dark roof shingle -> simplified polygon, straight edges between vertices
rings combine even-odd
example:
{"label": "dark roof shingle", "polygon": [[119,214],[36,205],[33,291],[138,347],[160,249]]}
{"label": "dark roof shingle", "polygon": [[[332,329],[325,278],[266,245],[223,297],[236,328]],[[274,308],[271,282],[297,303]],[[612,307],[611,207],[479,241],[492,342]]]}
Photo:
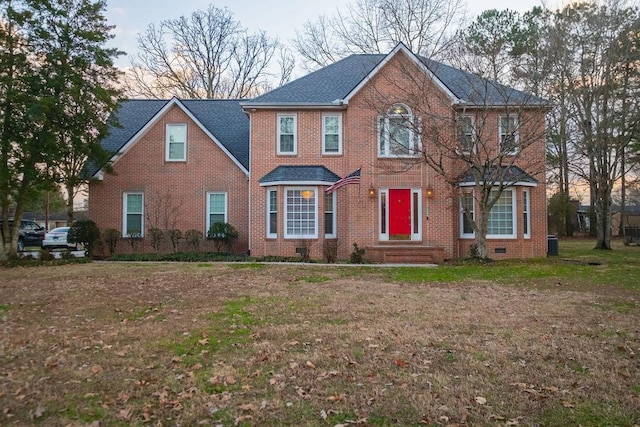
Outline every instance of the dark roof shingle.
{"label": "dark roof shingle", "polygon": [[310,165],[282,165],[277,167],[268,173],[259,180],[259,184],[286,183],[298,184],[311,183],[319,183],[332,184],[341,178],[324,166]]}
{"label": "dark roof shingle", "polygon": [[[342,100],[388,56],[383,54],[354,54],[339,61],[300,78],[249,101],[242,102],[244,106],[259,105],[331,105],[333,101]],[[425,66],[455,97],[469,105],[488,106],[513,105],[541,106],[549,104],[546,100],[500,84],[476,75],[424,57],[417,57]]]}

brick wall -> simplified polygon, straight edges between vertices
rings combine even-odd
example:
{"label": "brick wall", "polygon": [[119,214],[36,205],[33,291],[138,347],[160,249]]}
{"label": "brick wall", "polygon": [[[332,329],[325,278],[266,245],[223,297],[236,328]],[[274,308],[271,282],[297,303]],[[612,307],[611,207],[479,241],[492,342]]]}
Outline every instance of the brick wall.
{"label": "brick wall", "polygon": [[[248,250],[248,184],[246,175],[178,106],[174,106],[162,117],[121,157],[113,164],[114,174],[105,174],[104,180],[89,184],[89,217],[97,223],[101,230],[113,227],[123,233],[123,193],[134,191],[144,192],[146,218],[158,210],[156,200],[171,200],[170,206],[180,206],[177,228],[184,232],[189,229],[198,229],[206,235],[206,192],[226,192],[228,203],[228,221],[239,231],[239,238],[234,247],[236,254]],[[187,123],[187,162],[165,162],[165,133],[166,123]],[[118,251],[131,252],[130,248],[126,241],[120,241]],[[202,249],[212,250],[212,242],[203,242]],[[146,236],[142,250],[151,250]],[[145,217],[145,229],[151,225]],[[167,242],[164,250],[168,250]]]}

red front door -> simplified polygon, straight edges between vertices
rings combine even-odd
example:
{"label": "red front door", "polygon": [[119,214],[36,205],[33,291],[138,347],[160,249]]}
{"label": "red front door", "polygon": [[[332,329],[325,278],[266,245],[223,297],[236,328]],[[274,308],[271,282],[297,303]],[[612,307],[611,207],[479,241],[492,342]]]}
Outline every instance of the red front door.
{"label": "red front door", "polygon": [[411,189],[389,189],[389,240],[410,240],[411,236]]}

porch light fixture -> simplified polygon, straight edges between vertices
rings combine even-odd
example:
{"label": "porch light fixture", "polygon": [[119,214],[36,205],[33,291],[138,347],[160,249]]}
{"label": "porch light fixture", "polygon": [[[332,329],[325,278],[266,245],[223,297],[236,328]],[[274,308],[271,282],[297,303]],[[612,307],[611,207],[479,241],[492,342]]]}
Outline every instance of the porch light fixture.
{"label": "porch light fixture", "polygon": [[371,184],[368,190],[369,197],[371,198],[375,198],[376,194],[376,190],[373,185],[374,184]]}
{"label": "porch light fixture", "polygon": [[426,188],[425,193],[427,198],[432,198],[434,194],[433,188],[429,186],[429,187]]}

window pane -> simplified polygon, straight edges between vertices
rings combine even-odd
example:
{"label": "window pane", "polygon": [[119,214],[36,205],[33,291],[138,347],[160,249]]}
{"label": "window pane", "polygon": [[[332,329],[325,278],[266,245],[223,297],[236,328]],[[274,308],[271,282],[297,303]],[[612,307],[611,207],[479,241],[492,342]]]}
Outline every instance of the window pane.
{"label": "window pane", "polygon": [[328,134],[338,134],[339,130],[339,118],[334,116],[327,116],[329,117],[324,117],[325,129],[325,133]]}
{"label": "window pane", "polygon": [[220,213],[224,214],[225,210],[225,195],[223,194],[210,194],[210,212],[213,213]]}
{"label": "window pane", "polygon": [[142,214],[142,201],[143,199],[142,194],[127,194],[127,213],[137,213]]}
{"label": "window pane", "polygon": [[334,207],[334,194],[326,194],[324,199],[325,203],[325,212],[324,219],[325,235],[333,235],[335,231],[334,228],[334,220],[335,216]]}
{"label": "window pane", "polygon": [[293,152],[294,150],[294,139],[293,135],[281,135],[280,138],[280,151],[283,152]]}
{"label": "window pane", "polygon": [[325,151],[328,152],[338,152],[339,150],[339,135],[325,135]]}
{"label": "window pane", "polygon": [[384,118],[380,118],[379,123],[379,155],[383,156],[387,155],[385,147],[386,146],[387,138],[386,133],[385,120]]}
{"label": "window pane", "polygon": [[[488,222],[488,234],[495,235],[513,235],[513,213],[512,190],[504,190],[500,197],[491,210]],[[495,190],[492,190],[491,197],[495,197]]]}
{"label": "window pane", "polygon": [[225,221],[224,214],[211,214],[209,219],[210,221],[210,225],[212,225],[216,223],[225,223]]}
{"label": "window pane", "polygon": [[277,234],[277,190],[269,190],[269,201],[268,207],[269,213],[268,234]]}
{"label": "window pane", "polygon": [[142,233],[142,214],[127,214],[127,227],[126,234],[129,235],[134,234],[138,234]]}
{"label": "window pane", "polygon": [[386,193],[380,193],[380,218],[381,230],[381,234],[386,234]]}
{"label": "window pane", "polygon": [[501,116],[500,119],[500,137],[501,149],[504,151],[512,151],[515,147],[517,132],[517,117],[513,116]]}
{"label": "window pane", "polygon": [[286,197],[286,234],[289,236],[316,236],[316,200],[315,191],[311,190],[304,190],[296,189],[294,190],[287,190]]}
{"label": "window pane", "polygon": [[523,231],[524,235],[528,235],[529,233],[529,211],[528,213],[529,208],[528,191],[524,190],[526,191],[523,191]]}
{"label": "window pane", "polygon": [[419,231],[419,202],[418,193],[414,191],[413,196],[413,213],[412,211],[413,219],[413,233],[418,235]]}
{"label": "window pane", "polygon": [[473,137],[473,122],[472,117],[468,116],[462,116],[458,118],[458,142],[462,150],[468,152],[472,151]]}
{"label": "window pane", "polygon": [[280,118],[281,128],[281,133],[284,134],[293,134],[294,128],[293,123],[294,125],[294,118],[292,117],[282,117]]}
{"label": "window pane", "polygon": [[185,149],[184,143],[170,143],[169,146],[169,158],[172,159],[183,159],[185,158],[184,147]]}
{"label": "window pane", "polygon": [[394,154],[404,155],[409,154],[411,132],[407,120],[402,118],[393,118],[389,120],[389,136],[390,152]]}
{"label": "window pane", "polygon": [[186,142],[186,125],[168,125],[169,139],[170,143],[178,142],[182,143]]}
{"label": "window pane", "polygon": [[473,193],[465,194],[461,197],[462,221],[462,230],[463,234],[473,234],[473,228],[472,223],[465,212],[468,212],[472,219],[474,219],[474,202]]}

